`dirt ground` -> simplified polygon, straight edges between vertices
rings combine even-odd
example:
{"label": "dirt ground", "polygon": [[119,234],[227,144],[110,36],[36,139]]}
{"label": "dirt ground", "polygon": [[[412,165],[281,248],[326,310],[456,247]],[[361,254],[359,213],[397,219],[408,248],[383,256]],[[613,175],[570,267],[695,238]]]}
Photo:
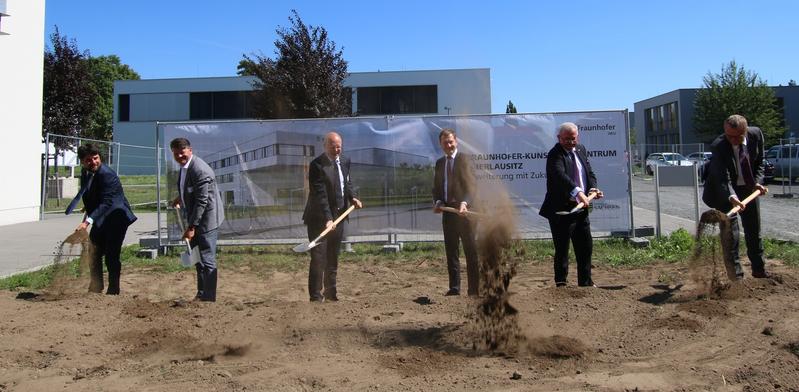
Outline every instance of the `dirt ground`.
{"label": "dirt ground", "polygon": [[[143,269],[123,268],[122,296],[84,293],[86,282],[76,281],[70,292],[60,296],[43,294],[23,301],[16,292],[0,291],[0,391],[458,391],[468,390],[537,391],[569,390],[592,391],[798,391],[799,379],[799,272],[770,259],[768,267],[775,275],[771,280],[748,277],[710,297],[699,292],[685,264],[660,264],[637,268],[595,267],[594,278],[599,288],[554,288],[549,262],[522,263],[510,285],[510,304],[518,310],[518,325],[523,337],[517,349],[492,352],[475,348],[475,311],[480,300],[464,296],[445,297],[447,281],[443,258],[403,264],[384,261],[341,264],[339,274],[339,302],[309,303],[307,292],[307,271],[254,273],[246,266],[227,266],[221,255],[218,303],[185,302],[193,295],[195,272],[156,273]],[[573,264],[570,279],[575,280]]]}

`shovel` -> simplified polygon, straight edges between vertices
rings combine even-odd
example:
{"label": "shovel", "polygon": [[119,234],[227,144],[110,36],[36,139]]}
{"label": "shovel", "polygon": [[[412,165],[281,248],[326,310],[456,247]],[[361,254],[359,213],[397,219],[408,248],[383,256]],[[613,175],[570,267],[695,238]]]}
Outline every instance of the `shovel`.
{"label": "shovel", "polygon": [[[559,215],[568,215],[573,214],[583,209],[583,208],[585,204],[583,202],[579,202],[575,207],[568,211],[557,211],[556,214]],[[596,197],[597,193],[595,192],[591,192],[587,197],[588,201],[590,201]]]}
{"label": "shovel", "polygon": [[[187,250],[181,254],[181,264],[185,267],[190,267],[196,264],[200,261],[200,255],[198,247],[192,248],[190,244],[190,239],[184,238]],[[181,231],[185,233],[185,226],[179,205],[176,205],[175,208],[177,214],[178,222]]]}
{"label": "shovel", "polygon": [[[483,214],[471,211],[466,211],[466,217],[469,218],[481,218],[485,215]],[[456,214],[459,214],[459,210],[455,208],[451,207],[443,206],[438,208],[442,210],[443,211],[448,212]]]}
{"label": "shovel", "polygon": [[324,230],[321,234],[312,241],[307,243],[303,243],[298,245],[293,248],[293,251],[300,253],[305,252],[317,246],[323,237],[328,234],[331,230],[355,209],[355,205],[352,205],[334,221],[332,225]]}
{"label": "shovel", "polygon": [[[741,202],[744,206],[762,194],[761,190],[757,189],[751,194],[747,197]],[[735,206],[727,213],[727,217],[731,217],[739,212],[741,208],[740,206]]]}

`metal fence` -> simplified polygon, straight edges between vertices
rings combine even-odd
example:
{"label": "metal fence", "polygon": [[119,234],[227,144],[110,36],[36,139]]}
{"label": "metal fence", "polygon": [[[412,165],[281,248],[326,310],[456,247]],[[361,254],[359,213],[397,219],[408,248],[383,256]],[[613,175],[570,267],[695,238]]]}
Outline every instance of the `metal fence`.
{"label": "metal fence", "polygon": [[91,139],[50,134],[46,133],[41,156],[42,173],[41,210],[40,220],[47,214],[62,213],[71,200],[79,191],[81,166],[77,156],[77,147],[91,142],[98,146],[103,163],[115,170],[120,177],[126,196],[134,209],[155,211],[157,200],[157,182],[155,174],[148,175],[134,174],[142,171],[156,173],[155,147],[132,145]]}

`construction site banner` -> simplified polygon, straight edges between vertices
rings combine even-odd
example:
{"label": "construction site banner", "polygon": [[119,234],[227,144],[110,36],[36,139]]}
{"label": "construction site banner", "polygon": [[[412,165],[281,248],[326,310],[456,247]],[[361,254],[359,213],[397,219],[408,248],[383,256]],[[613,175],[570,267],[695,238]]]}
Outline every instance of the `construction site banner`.
{"label": "construction site banner", "polygon": [[168,183],[168,200],[177,195],[178,166],[171,158],[169,143],[173,138],[184,137],[190,140],[194,154],[208,163],[215,172],[220,195],[226,206],[226,221],[220,229],[221,239],[299,239],[307,236],[302,217],[309,190],[307,172],[309,162],[324,152],[323,140],[326,133],[334,129],[343,138],[343,155],[352,158],[351,181],[365,208],[354,212],[346,226],[349,237],[400,234],[406,240],[433,240],[441,235],[441,216],[433,213],[433,174],[436,160],[443,156],[438,137],[443,128],[455,129],[459,143],[459,152],[470,154],[480,194],[487,195],[506,190],[515,208],[519,233],[525,238],[549,236],[549,224],[537,214],[546,193],[546,159],[548,151],[557,143],[557,127],[567,121],[578,124],[581,143],[587,146],[590,161],[605,197],[592,203],[591,221],[593,232],[606,233],[631,230],[631,194],[629,176],[627,111],[597,111],[564,113],[450,116],[357,117],[329,119],[257,121],[165,123],[158,125]]}

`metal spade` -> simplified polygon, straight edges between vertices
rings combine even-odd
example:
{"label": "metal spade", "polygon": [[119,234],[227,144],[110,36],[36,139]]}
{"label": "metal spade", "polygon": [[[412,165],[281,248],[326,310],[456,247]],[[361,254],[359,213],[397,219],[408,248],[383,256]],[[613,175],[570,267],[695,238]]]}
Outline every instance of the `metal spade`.
{"label": "metal spade", "polygon": [[[181,260],[181,264],[185,267],[190,267],[200,262],[200,253],[198,248],[196,245],[193,249],[190,244],[190,239],[184,238],[185,243],[187,249],[180,256]],[[182,232],[185,233],[185,226],[179,204],[175,208],[179,226]]]}
{"label": "metal spade", "polygon": [[293,251],[300,253],[305,252],[317,246],[323,237],[328,234],[331,230],[355,209],[355,205],[352,205],[333,222],[333,225],[327,228],[317,237],[314,240],[307,243],[303,243],[298,245],[293,248]]}

